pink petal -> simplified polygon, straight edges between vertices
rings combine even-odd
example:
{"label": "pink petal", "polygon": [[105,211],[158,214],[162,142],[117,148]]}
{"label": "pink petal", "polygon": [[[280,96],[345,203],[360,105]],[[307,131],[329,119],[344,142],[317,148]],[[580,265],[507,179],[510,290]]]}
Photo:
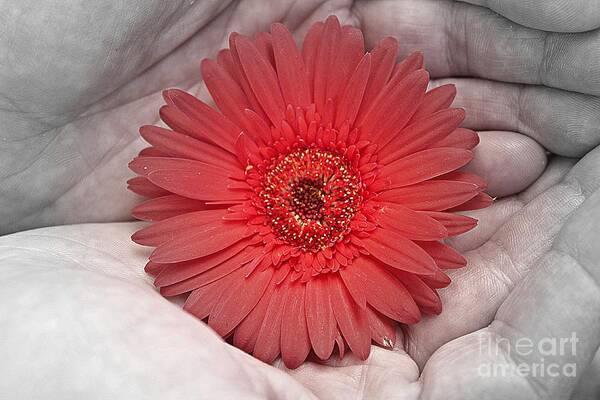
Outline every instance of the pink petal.
{"label": "pink petal", "polygon": [[493,199],[488,195],[484,193],[478,193],[476,196],[465,202],[459,205],[447,209],[447,211],[455,212],[462,211],[466,211],[480,209],[485,208],[489,206],[493,203]]}
{"label": "pink petal", "polygon": [[426,251],[435,261],[440,268],[451,269],[464,267],[467,263],[467,260],[459,253],[451,247],[439,242],[418,242],[418,245]]}
{"label": "pink petal", "polygon": [[[161,294],[165,296],[173,296],[188,292],[222,279],[227,276],[235,272],[240,276],[238,280],[244,280],[243,266],[257,256],[259,252],[257,249],[247,247],[239,253],[218,265],[204,272],[173,284],[160,287]],[[240,268],[242,271],[242,275],[239,275]],[[233,281],[230,286],[236,283]]]}
{"label": "pink petal", "polygon": [[305,302],[307,326],[313,350],[318,357],[323,360],[328,359],[333,351],[336,329],[336,324],[330,301],[328,279],[326,275],[318,275],[306,283],[306,298]]}
{"label": "pink petal", "polygon": [[435,88],[426,93],[423,101],[413,116],[411,120],[416,121],[426,117],[439,111],[448,108],[452,103],[456,95],[456,88],[454,84],[446,84]]}
{"label": "pink petal", "polygon": [[141,196],[154,198],[171,194],[164,189],[159,187],[151,182],[145,177],[136,177],[128,180],[127,182],[128,186],[127,188],[133,192]]}
{"label": "pink petal", "polygon": [[170,89],[163,92],[164,97],[170,99],[171,104],[182,112],[189,118],[196,123],[194,127],[193,137],[209,142],[221,147],[232,154],[234,140],[242,129],[226,117],[195,97],[190,94],[178,89]]}
{"label": "pink petal", "polygon": [[479,144],[479,138],[476,132],[468,129],[461,128],[457,128],[445,138],[439,141],[436,145],[438,147],[450,147],[468,149],[472,149]]}
{"label": "pink petal", "polygon": [[282,359],[287,367],[292,369],[298,367],[307,357],[311,349],[310,340],[307,327],[305,307],[305,293],[306,285],[297,281],[289,285],[289,291],[283,313],[281,327],[281,351]]}
{"label": "pink petal", "polygon": [[354,122],[361,105],[365,89],[368,81],[371,64],[371,58],[370,54],[365,54],[365,55],[356,67],[356,68],[349,80],[340,99],[336,116],[335,126],[339,128],[345,121],[351,126]]}
{"label": "pink petal", "polygon": [[199,288],[195,290],[189,295],[184,304],[183,309],[193,315],[200,319],[208,317],[214,307],[218,302],[223,293],[236,278],[235,274],[230,274],[223,279],[214,282],[208,285]]}
{"label": "pink petal", "polygon": [[156,185],[171,192],[188,198],[209,201],[230,201],[234,202],[244,200],[248,198],[247,191],[237,190],[231,190],[227,188],[228,182],[229,174],[222,169],[206,164],[189,160],[189,165],[178,164],[183,169],[179,169],[174,162],[171,169],[164,165],[152,167],[148,162],[149,173],[147,178]]}
{"label": "pink petal", "polygon": [[392,73],[398,53],[398,43],[396,39],[391,37],[386,37],[379,42],[371,52],[371,63],[370,76],[364,94],[362,103],[356,121],[362,121],[364,117],[374,101],[383,89],[383,88],[388,81]]}
{"label": "pink petal", "polygon": [[370,327],[372,340],[381,346],[389,348],[393,348],[396,341],[396,334],[397,322],[378,312],[369,306],[367,309],[367,313]]}
{"label": "pink petal", "polygon": [[132,236],[132,240],[137,243],[142,245],[155,247],[174,239],[194,233],[198,227],[208,224],[220,223],[227,210],[203,210],[172,217],[146,227],[136,232]]}
{"label": "pink petal", "polygon": [[157,149],[170,157],[191,159],[199,161],[232,171],[240,170],[240,166],[234,156],[221,148],[206,142],[200,141],[186,135],[181,134],[159,127],[148,125],[140,127],[140,133],[143,138]]}
{"label": "pink petal", "polygon": [[250,236],[254,234],[253,230],[248,228],[245,224],[241,224],[236,222],[220,221],[200,226],[193,234],[183,236],[165,243],[156,248],[150,257],[150,260],[160,263],[172,263],[185,261],[206,256],[214,253],[232,245],[246,237]]}
{"label": "pink petal", "polygon": [[424,96],[429,76],[427,72],[423,70],[417,70],[399,82],[393,79],[387,84],[372,105],[370,110],[366,114],[363,121],[359,125],[366,139],[376,142],[381,146],[386,145],[393,137],[392,133],[402,129],[410,119]]}
{"label": "pink petal", "polygon": [[192,277],[203,273],[223,263],[236,255],[249,246],[251,239],[244,239],[220,251],[204,257],[188,261],[176,263],[164,264],[164,267],[158,275],[155,281],[155,286],[160,287],[171,285],[185,280]]}
{"label": "pink petal", "polygon": [[324,23],[318,22],[311,26],[307,34],[304,39],[302,47],[302,55],[308,78],[309,87],[309,91],[312,101],[314,102],[313,94],[314,90],[314,76],[317,53],[324,27]]}
{"label": "pink petal", "polygon": [[422,275],[430,275],[434,274],[437,267],[430,255],[412,241],[407,239],[394,231],[378,228],[367,238],[363,240],[365,248],[372,256],[391,267]]}
{"label": "pink petal", "polygon": [[276,285],[272,281],[261,298],[258,303],[253,309],[236,328],[234,333],[233,340],[234,345],[248,353],[252,353],[262,324],[272,297]]}
{"label": "pink petal", "polygon": [[289,281],[286,280],[276,287],[274,291],[268,306],[258,334],[254,348],[253,355],[266,363],[272,363],[280,353],[281,328],[284,306],[287,300]]}
{"label": "pink petal", "polygon": [[284,118],[285,107],[276,73],[270,63],[263,57],[250,40],[241,36],[236,41],[236,48],[247,79],[258,101],[271,121],[273,125],[278,126]]}
{"label": "pink petal", "polygon": [[468,150],[449,148],[436,148],[421,151],[410,155],[396,161],[382,168],[381,178],[373,184],[373,190],[378,190],[395,188],[415,184],[447,173],[463,166],[472,160],[473,156],[472,152]]}
{"label": "pink petal", "polygon": [[238,126],[243,128],[245,123],[244,118],[243,111],[248,108],[253,108],[248,101],[246,95],[235,80],[219,65],[215,61],[204,59],[201,64],[202,77],[213,99],[221,112]]}
{"label": "pink petal", "polygon": [[311,102],[310,89],[307,72],[301,55],[296,45],[292,36],[285,26],[279,23],[274,23],[271,28],[273,43],[273,47],[278,77],[285,103],[303,107],[308,106]]}
{"label": "pink petal", "polygon": [[404,285],[383,266],[368,257],[360,257],[354,261],[351,267],[354,273],[362,279],[368,302],[374,309],[390,318],[403,323],[415,323],[419,321],[421,315],[417,305]]}
{"label": "pink petal", "polygon": [[364,289],[362,280],[356,275],[352,272],[354,270],[351,268],[341,268],[340,271],[340,275],[345,286],[355,302],[358,306],[362,308],[366,308],[366,297]]}
{"label": "pink petal", "polygon": [[362,33],[359,29],[349,26],[342,26],[339,39],[339,45],[336,51],[335,58],[331,67],[335,70],[335,74],[329,75],[329,81],[327,84],[326,99],[331,98],[335,101],[339,100],[343,90],[358,64],[365,54],[364,45],[364,39]]}
{"label": "pink petal", "polygon": [[138,219],[148,221],[159,221],[179,215],[212,208],[201,201],[189,199],[176,195],[167,195],[164,196],[147,200],[133,208],[132,212],[132,216]]}
{"label": "pink petal", "polygon": [[334,315],[340,330],[345,340],[352,351],[359,359],[365,360],[369,357],[371,338],[366,310],[359,307],[354,301],[351,296],[342,283],[339,277],[335,276],[328,276],[330,295],[330,299]]}
{"label": "pink petal", "polygon": [[246,278],[242,277],[233,282],[227,294],[221,297],[218,303],[212,310],[208,323],[209,326],[222,336],[228,335],[250,312],[256,306],[266,289],[271,280],[273,273],[273,269],[269,269],[254,274]]}
{"label": "pink petal", "polygon": [[445,109],[434,114],[424,119],[412,123],[400,131],[395,138],[392,144],[381,149],[378,154],[381,163],[387,164],[413,153],[421,151],[429,147],[440,147],[438,142],[444,138],[457,128],[463,122],[465,115],[464,109]]}
{"label": "pink petal", "polygon": [[439,314],[442,310],[442,303],[436,291],[431,288],[426,284],[423,281],[419,276],[409,273],[403,271],[395,270],[390,272],[398,278],[405,286],[416,303],[422,310],[426,310],[433,314]]}
{"label": "pink petal", "polygon": [[337,54],[341,33],[341,28],[337,17],[333,16],[329,16],[326,20],[317,50],[314,66],[314,101],[317,112],[322,113],[327,99],[327,88],[333,73],[333,67]]}
{"label": "pink petal", "polygon": [[448,233],[442,224],[430,217],[426,215],[412,210],[399,204],[391,203],[379,203],[380,208],[378,216],[378,222],[383,228],[395,231],[408,239],[419,240],[439,240],[448,236]]}
{"label": "pink petal", "polygon": [[378,201],[385,201],[399,203],[414,210],[420,210],[441,211],[456,206],[465,202],[477,195],[479,191],[478,186],[471,183],[452,181],[432,180],[417,184],[394,189],[381,193],[377,198]]}
{"label": "pink petal", "polygon": [[423,211],[423,213],[433,218],[441,223],[445,227],[448,232],[448,236],[455,236],[463,233],[468,231],[472,229],[476,226],[478,222],[476,219],[465,216],[458,214],[443,212],[427,211]]}

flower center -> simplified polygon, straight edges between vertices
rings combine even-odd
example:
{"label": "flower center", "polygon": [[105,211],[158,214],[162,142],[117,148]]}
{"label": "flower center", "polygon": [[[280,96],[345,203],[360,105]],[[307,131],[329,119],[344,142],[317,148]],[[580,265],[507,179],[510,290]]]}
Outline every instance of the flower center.
{"label": "flower center", "polygon": [[344,156],[325,150],[314,148],[303,148],[275,158],[265,174],[259,196],[263,203],[273,231],[281,240],[307,251],[315,251],[332,246],[349,232],[350,223],[362,201],[362,184],[359,174],[354,171]]}

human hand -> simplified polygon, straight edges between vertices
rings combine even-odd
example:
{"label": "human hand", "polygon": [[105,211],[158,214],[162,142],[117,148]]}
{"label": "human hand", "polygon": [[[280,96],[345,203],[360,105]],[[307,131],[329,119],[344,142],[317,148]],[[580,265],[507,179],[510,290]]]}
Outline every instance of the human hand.
{"label": "human hand", "polygon": [[[453,275],[454,284],[443,293],[446,309],[442,315],[410,328],[406,338],[408,352],[421,366],[441,344],[487,325],[511,288],[548,252],[554,237],[568,216],[597,189],[592,175],[580,193],[570,184],[582,181],[586,166],[598,171],[598,163],[591,162],[569,172],[574,161],[556,158],[544,176],[538,178],[545,165],[545,153],[537,143],[522,134],[531,136],[547,149],[561,156],[582,156],[596,146],[598,133],[594,124],[595,97],[570,93],[542,86],[520,86],[509,82],[535,83],[535,77],[526,74],[532,68],[492,68],[506,58],[520,66],[524,66],[537,47],[523,49],[511,57],[490,54],[490,39],[502,40],[509,50],[517,48],[521,40],[506,38],[508,33],[520,38],[526,33],[534,36],[542,33],[513,25],[518,32],[501,29],[507,21],[479,8],[451,2],[399,1],[392,4],[399,12],[388,12],[391,3],[358,3],[351,14],[345,7],[339,12],[341,19],[348,16],[348,22],[360,21],[369,45],[385,33],[399,36],[403,51],[424,48],[428,69],[445,84],[445,77],[458,75],[477,76],[484,79],[453,79],[459,90],[458,104],[467,107],[468,126],[483,130],[506,130],[514,132],[483,132],[476,162],[471,167],[488,179],[492,194],[508,197],[487,210],[476,213],[482,221],[478,230],[456,240],[454,244],[469,252],[470,267]],[[114,178],[116,173],[125,175],[123,165],[142,145],[135,138],[136,127],[149,121],[158,106],[158,96],[140,97],[145,94],[180,82],[157,80],[187,77],[182,86],[197,89],[197,60],[223,46],[221,32],[228,30],[252,31],[264,28],[277,17],[272,7],[263,14],[251,17],[243,8],[224,13],[191,39],[180,59],[171,54],[158,64],[153,75],[149,70],[133,81],[133,74],[122,82],[132,82],[103,101],[81,112],[87,115],[62,131],[52,143],[50,152],[21,175],[15,175],[2,184],[7,231],[38,225],[122,218],[136,199],[122,192],[123,181]],[[384,391],[399,396],[420,390],[420,384],[411,384],[418,376],[417,366],[400,348],[395,353],[376,349],[367,364],[374,373],[364,377],[365,397],[378,397]],[[292,374],[322,397],[344,396],[361,390],[354,382],[361,365],[344,368],[326,368],[309,363]],[[88,80],[81,78],[90,71],[83,67],[79,84],[97,86],[71,94],[71,104],[85,104],[84,96],[97,95],[114,83],[114,74],[104,72],[108,77]],[[451,394],[446,386],[428,382],[434,377],[456,383],[459,377],[447,372],[448,368],[431,367],[443,352],[431,360],[423,376],[424,392],[439,390],[447,396]],[[100,160],[106,151],[112,161],[87,171],[77,168],[61,169],[53,165],[77,152],[74,141],[82,144],[87,156],[74,159],[83,165],[91,159]],[[15,192],[14,181],[25,196],[44,181],[54,184],[36,194],[36,202],[54,205],[38,209],[27,217],[33,203],[8,201]],[[556,72],[562,79],[547,85],[599,94],[593,87],[571,87],[578,82],[567,77],[582,65],[572,65],[569,70]],[[454,61],[445,59],[444,49],[462,50],[473,47],[477,49],[464,57],[476,57],[467,70],[461,70],[463,57],[457,54]],[[460,17],[470,18],[481,31],[461,40]],[[144,57],[137,55],[114,63],[125,72],[143,63]],[[292,8],[290,25],[300,24],[299,32],[310,23],[301,12]],[[19,113],[10,113],[16,127],[25,126],[21,133],[31,134],[33,119],[25,124]],[[101,236],[99,226],[84,226],[75,239],[85,241],[94,232]],[[102,264],[120,268],[115,259],[98,256]],[[486,383],[494,387],[500,382],[484,380],[471,388],[484,390]],[[22,236],[8,237],[8,246],[21,246]],[[5,160],[25,162],[24,154],[12,148],[6,155],[17,154],[19,158]],[[71,257],[93,265],[85,251]],[[517,197],[508,196],[519,192],[537,178],[536,185]],[[66,182],[75,184],[75,189],[65,194],[60,187]],[[321,19],[332,10],[321,9],[313,18]],[[448,32],[450,48],[441,39],[441,32]],[[144,264],[130,255],[125,255],[134,266]],[[222,24],[223,14],[231,17],[232,25]],[[481,38],[493,28],[498,32],[486,40]],[[134,142],[122,152],[125,136]],[[130,246],[122,233],[118,246]],[[570,310],[580,303],[568,302],[562,306]],[[514,102],[522,91],[528,101]],[[35,292],[36,282],[27,282],[27,289]],[[455,356],[446,359],[455,371]],[[471,36],[479,39],[479,47],[469,42]],[[42,249],[42,240],[37,240],[31,247]],[[455,28],[442,29],[449,21],[456,24]],[[214,48],[205,47],[214,36]],[[47,312],[61,307],[49,304]],[[508,83],[491,82],[485,79],[503,80]],[[68,119],[66,113],[53,116]],[[56,79],[43,83],[57,85]],[[61,266],[65,263],[57,259],[54,264]],[[508,284],[499,288],[499,280]],[[519,201],[528,203],[521,209]],[[108,237],[98,245],[104,247]],[[47,196],[51,192],[60,197]]]}

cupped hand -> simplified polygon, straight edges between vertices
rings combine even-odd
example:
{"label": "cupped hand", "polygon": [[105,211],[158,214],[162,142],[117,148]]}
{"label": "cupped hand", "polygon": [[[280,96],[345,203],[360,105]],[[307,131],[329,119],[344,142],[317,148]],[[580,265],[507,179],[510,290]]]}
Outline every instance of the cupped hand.
{"label": "cupped hand", "polygon": [[442,292],[445,312],[404,330],[404,337],[392,352],[375,347],[367,363],[334,359],[326,366],[311,362],[290,373],[295,380],[222,343],[209,329],[157,295],[141,270],[147,253],[128,242],[136,223],[54,227],[0,238],[3,283],[0,324],[5,338],[0,344],[4,373],[0,393],[17,393],[17,398],[50,397],[122,398],[145,397],[296,398],[316,396],[323,398],[564,398],[576,387],[574,377],[481,376],[479,366],[486,363],[535,364],[542,355],[534,352],[524,359],[485,348],[499,338],[513,343],[520,338],[568,337],[575,331],[579,340],[576,354],[555,355],[554,363],[577,363],[581,377],[600,341],[598,247],[600,229],[592,222],[600,217],[600,152],[599,148],[600,40],[598,5],[591,0],[566,9],[562,1],[548,1],[534,9],[517,1],[492,2],[495,10],[513,21],[483,7],[451,1],[416,0],[356,2],[200,2],[127,2],[104,2],[73,4],[4,1],[9,12],[0,16],[0,60],[0,232],[11,232],[39,226],[127,219],[131,205],[140,200],[125,191],[126,164],[143,145],[137,134],[137,126],[156,122],[161,88],[177,85],[205,97],[197,63],[226,45],[227,32],[253,33],[280,19],[301,36],[312,21],[336,12],[342,21],[362,27],[368,47],[387,34],[398,37],[403,55],[421,48],[436,84],[455,82],[459,93],[455,105],[467,108],[467,126],[481,131],[481,143],[471,167],[488,180],[491,194],[501,197],[491,208],[474,213],[480,220],[479,228],[454,240],[453,244],[466,253],[470,266],[452,274],[453,284]]}

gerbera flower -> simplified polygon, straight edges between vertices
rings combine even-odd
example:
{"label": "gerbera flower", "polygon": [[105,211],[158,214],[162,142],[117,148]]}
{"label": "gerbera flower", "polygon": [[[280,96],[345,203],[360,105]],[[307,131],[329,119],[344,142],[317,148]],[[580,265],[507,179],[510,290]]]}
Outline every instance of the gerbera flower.
{"label": "gerbera flower", "polygon": [[421,53],[415,53],[396,65],[398,45],[394,38],[385,38],[369,53],[365,53],[361,30],[340,25],[336,16],[312,25],[299,51],[289,31],[281,24],[273,24],[270,33],[261,33],[252,38],[232,33],[228,48],[219,52],[216,60],[203,60],[201,67],[203,79],[219,111],[178,88],[164,91],[165,106],[160,109],[160,117],[171,129],[144,125],[139,132],[151,145],[129,164],[139,176],[129,181],[131,191],[152,198],[134,208],[133,216],[154,223],[132,235],[135,242],[155,248],[146,267],[164,297],[190,293],[183,307],[237,346],[269,364],[280,355],[287,367],[298,367],[312,351],[320,360],[329,358],[336,345],[341,356],[348,347],[359,359],[367,359],[372,341],[389,348],[394,345],[396,321],[407,324],[419,322],[422,313],[441,313],[442,306],[436,290],[451,283],[444,269],[464,267],[466,260],[442,240],[475,227],[476,220],[453,212],[485,207],[492,201],[483,191],[486,185],[478,176],[457,170],[469,162],[478,139],[475,131],[459,128],[465,111],[449,107],[456,92],[451,84],[426,92],[428,81]]}

